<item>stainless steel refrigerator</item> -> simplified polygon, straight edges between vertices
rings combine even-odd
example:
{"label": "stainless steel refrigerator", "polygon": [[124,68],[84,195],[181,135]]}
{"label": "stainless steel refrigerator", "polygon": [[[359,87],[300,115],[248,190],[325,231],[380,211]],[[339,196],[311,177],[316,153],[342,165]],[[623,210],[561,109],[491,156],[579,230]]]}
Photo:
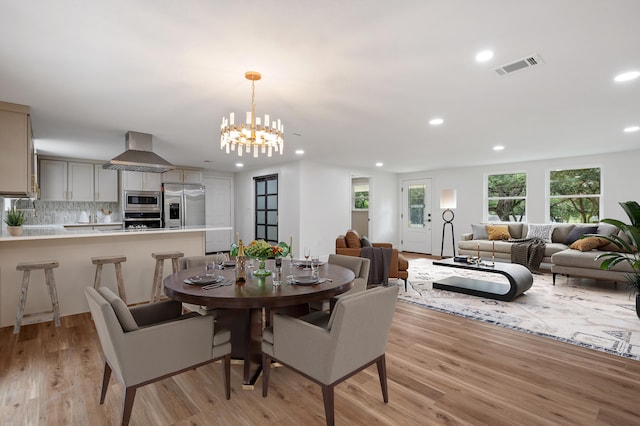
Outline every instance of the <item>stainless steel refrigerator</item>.
{"label": "stainless steel refrigerator", "polygon": [[163,206],[163,226],[166,228],[175,228],[185,226],[205,226],[205,188],[202,184],[179,183],[171,183],[167,182],[162,184]]}

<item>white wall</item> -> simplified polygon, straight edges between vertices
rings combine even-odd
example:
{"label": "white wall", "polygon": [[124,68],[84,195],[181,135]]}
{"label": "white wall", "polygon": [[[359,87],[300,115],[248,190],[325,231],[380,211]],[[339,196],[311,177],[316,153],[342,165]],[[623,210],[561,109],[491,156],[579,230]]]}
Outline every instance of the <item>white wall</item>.
{"label": "white wall", "polygon": [[279,177],[279,239],[288,243],[291,235],[294,242],[294,254],[298,259],[302,254],[302,247],[309,246],[314,254],[324,259],[330,254],[335,252],[335,238],[349,229],[351,218],[351,176],[366,176],[372,178],[372,197],[370,201],[371,233],[370,237],[372,241],[391,242],[395,245],[398,240],[397,228],[398,204],[397,178],[396,174],[348,169],[309,161],[300,161],[282,166],[238,173],[235,180],[236,188],[236,228],[244,240],[249,241],[254,238],[253,220],[253,177],[277,173]]}
{"label": "white wall", "polygon": [[[439,207],[440,190],[447,188],[457,189],[457,208],[455,212],[454,228],[456,242],[460,239],[460,234],[471,232],[470,224],[483,221],[484,197],[484,180],[486,174],[523,171],[527,173],[527,221],[531,223],[547,223],[546,204],[546,181],[549,170],[600,166],[602,173],[602,217],[616,218],[628,222],[628,218],[618,204],[620,201],[639,200],[640,196],[634,173],[637,169],[637,162],[640,157],[640,150],[624,152],[539,161],[492,165],[488,166],[429,171],[400,175],[399,179],[416,178],[433,178],[433,205]],[[434,210],[433,219],[432,253],[436,252],[441,243],[442,219],[440,210]],[[445,255],[451,255],[451,247],[447,253],[445,240]],[[447,229],[447,239],[449,234]]]}

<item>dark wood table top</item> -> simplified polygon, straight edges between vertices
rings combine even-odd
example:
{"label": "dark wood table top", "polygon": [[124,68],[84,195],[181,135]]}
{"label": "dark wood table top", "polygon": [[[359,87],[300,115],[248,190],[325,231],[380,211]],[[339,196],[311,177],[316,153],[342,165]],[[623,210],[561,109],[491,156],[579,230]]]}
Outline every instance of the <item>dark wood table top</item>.
{"label": "dark wood table top", "polygon": [[[206,290],[201,286],[183,283],[185,279],[197,275],[204,275],[204,266],[182,270],[167,277],[163,281],[166,295],[172,299],[182,302],[217,308],[242,309],[247,309],[267,307],[272,308],[290,306],[328,299],[347,291],[352,287],[355,276],[352,270],[336,265],[326,263],[319,267],[319,277],[330,279],[315,285],[295,285],[287,283],[285,277],[282,285],[273,287],[271,275],[262,280],[254,277],[248,278],[245,284],[233,284]],[[235,280],[235,270],[226,268],[222,271],[226,281]],[[294,273],[299,276],[304,274],[303,269],[294,267]],[[283,262],[283,277],[288,271],[288,262]],[[267,261],[267,269],[273,269],[273,261]]]}

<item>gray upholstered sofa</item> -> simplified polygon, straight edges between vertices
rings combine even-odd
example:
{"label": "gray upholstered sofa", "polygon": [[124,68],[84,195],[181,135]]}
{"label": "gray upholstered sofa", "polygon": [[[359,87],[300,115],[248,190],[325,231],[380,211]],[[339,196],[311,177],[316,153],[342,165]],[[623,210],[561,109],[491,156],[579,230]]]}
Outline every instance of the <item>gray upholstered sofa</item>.
{"label": "gray upholstered sofa", "polygon": [[[612,246],[595,249],[588,248],[584,251],[570,248],[571,240],[582,232],[604,235],[611,235],[618,232],[617,228],[612,225],[603,223],[597,224],[569,224],[561,223],[551,225],[550,241],[546,245],[540,269],[550,270],[555,278],[558,274],[573,276],[615,281],[624,281],[626,274],[633,271],[627,263],[616,265],[613,269],[608,271],[600,269],[601,262],[594,259],[601,253],[612,250]],[[493,250],[496,261],[511,261],[511,247],[515,243],[507,240],[489,240],[482,231],[482,227],[493,226],[489,224],[484,225],[471,225],[474,232],[462,234],[462,239],[457,243],[459,255],[477,256],[479,251],[481,259],[491,259]],[[529,225],[524,223],[510,223],[506,225],[511,239],[522,239],[527,238],[529,231]]]}

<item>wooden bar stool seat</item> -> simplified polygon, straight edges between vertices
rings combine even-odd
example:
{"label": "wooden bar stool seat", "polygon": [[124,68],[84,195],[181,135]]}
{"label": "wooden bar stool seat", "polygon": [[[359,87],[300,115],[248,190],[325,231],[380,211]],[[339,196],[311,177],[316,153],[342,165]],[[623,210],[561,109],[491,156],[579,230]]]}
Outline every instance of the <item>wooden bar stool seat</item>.
{"label": "wooden bar stool seat", "polygon": [[110,256],[91,257],[92,263],[96,265],[96,271],[94,283],[94,287],[96,290],[100,288],[101,284],[102,268],[104,264],[114,264],[116,275],[117,285],[120,298],[126,303],[126,295],[124,285],[121,263],[126,261],[126,256],[122,255],[116,255]]}
{"label": "wooden bar stool seat", "polygon": [[151,294],[151,303],[160,300],[162,293],[162,286],[163,270],[164,260],[171,259],[173,272],[174,273],[178,272],[179,268],[178,261],[179,258],[184,257],[184,253],[176,251],[172,251],[168,252],[157,252],[151,254],[154,259],[156,259],[156,263]]}
{"label": "wooden bar stool seat", "polygon": [[[53,269],[59,266],[58,261],[48,260],[50,261],[27,262],[19,263],[16,268],[19,271],[23,271],[23,277],[21,291],[19,298],[17,315],[13,333],[18,334],[22,325],[24,317],[40,316],[46,314],[52,314],[52,318],[56,326],[60,326],[60,316],[59,307]],[[45,282],[48,288],[53,310],[44,312],[24,314],[31,270],[44,270]]]}

